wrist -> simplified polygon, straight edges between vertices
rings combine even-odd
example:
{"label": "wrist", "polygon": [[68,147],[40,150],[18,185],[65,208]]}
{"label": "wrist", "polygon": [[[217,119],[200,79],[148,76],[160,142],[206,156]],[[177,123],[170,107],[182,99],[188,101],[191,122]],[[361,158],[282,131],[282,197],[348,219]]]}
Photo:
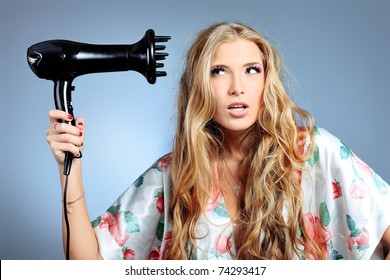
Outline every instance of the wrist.
{"label": "wrist", "polygon": [[[68,176],[68,180],[71,185],[76,187],[76,189],[79,189],[75,186],[82,186],[82,169],[81,160],[77,159],[74,159]],[[64,187],[66,176],[65,174],[64,176],[64,164],[59,164],[58,167],[62,187]]]}
{"label": "wrist", "polygon": [[[75,158],[72,160],[71,169],[70,173],[77,173],[79,169],[80,171],[81,169],[81,158]],[[58,167],[60,174],[63,174],[65,166],[65,163],[63,162],[58,162]]]}

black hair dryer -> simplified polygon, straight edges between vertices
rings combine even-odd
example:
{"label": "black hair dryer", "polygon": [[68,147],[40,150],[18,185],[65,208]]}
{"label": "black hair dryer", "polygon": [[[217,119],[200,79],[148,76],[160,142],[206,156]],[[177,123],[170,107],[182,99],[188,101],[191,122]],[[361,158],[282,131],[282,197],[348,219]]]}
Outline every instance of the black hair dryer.
{"label": "black hair dryer", "polygon": [[[51,40],[42,42],[35,44],[28,48],[27,53],[27,62],[34,73],[40,78],[54,81],[54,99],[56,109],[62,110],[73,116],[73,109],[71,99],[71,93],[74,89],[72,82],[74,78],[81,75],[93,73],[134,70],[144,75],[150,84],[156,83],[156,77],[166,76],[166,71],[157,71],[158,68],[162,68],[164,64],[155,62],[165,59],[168,53],[160,53],[155,51],[165,50],[165,45],[156,45],[155,42],[166,42],[172,37],[168,36],[156,36],[153,30],[149,29],[141,40],[135,44],[125,45],[98,45],[82,43],[64,40]],[[73,158],[73,154],[67,152],[65,156],[64,175],[69,175]],[[74,117],[68,124],[75,125]]]}

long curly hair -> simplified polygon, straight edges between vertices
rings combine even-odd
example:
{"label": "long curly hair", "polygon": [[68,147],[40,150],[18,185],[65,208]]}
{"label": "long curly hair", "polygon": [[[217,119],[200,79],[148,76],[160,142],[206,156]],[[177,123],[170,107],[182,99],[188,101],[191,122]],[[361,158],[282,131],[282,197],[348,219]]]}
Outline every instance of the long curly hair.
{"label": "long curly hair", "polygon": [[172,159],[173,196],[170,202],[170,213],[173,220],[172,238],[170,242],[169,259],[190,259],[197,238],[195,233],[196,225],[209,197],[213,182],[212,163],[216,161],[223,151],[224,133],[213,120],[215,104],[210,81],[211,60],[218,46],[242,38],[254,42],[262,53],[265,72],[265,82],[262,105],[256,122],[246,132],[241,148],[246,155],[240,164],[239,171],[241,185],[238,201],[239,214],[234,222],[235,226],[230,238],[234,239],[235,253],[230,252],[235,259],[291,259],[295,253],[307,258],[326,259],[326,253],[305,231],[302,207],[300,179],[297,175],[306,170],[305,163],[313,152],[313,144],[303,151],[302,146],[306,139],[313,137],[313,118],[308,112],[295,105],[286,93],[281,78],[281,63],[275,48],[257,31],[242,23],[228,23],[224,22],[215,24],[201,31],[196,38],[186,57],[186,67],[181,77],[178,99],[177,126]]}

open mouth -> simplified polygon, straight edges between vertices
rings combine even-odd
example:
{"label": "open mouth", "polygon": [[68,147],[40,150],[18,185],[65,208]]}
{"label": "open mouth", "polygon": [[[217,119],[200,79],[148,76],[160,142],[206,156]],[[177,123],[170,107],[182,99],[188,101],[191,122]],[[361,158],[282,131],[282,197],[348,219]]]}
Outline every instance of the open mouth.
{"label": "open mouth", "polygon": [[237,104],[235,105],[230,105],[228,108],[228,110],[231,110],[237,112],[241,112],[245,110],[245,109],[249,107],[243,104]]}

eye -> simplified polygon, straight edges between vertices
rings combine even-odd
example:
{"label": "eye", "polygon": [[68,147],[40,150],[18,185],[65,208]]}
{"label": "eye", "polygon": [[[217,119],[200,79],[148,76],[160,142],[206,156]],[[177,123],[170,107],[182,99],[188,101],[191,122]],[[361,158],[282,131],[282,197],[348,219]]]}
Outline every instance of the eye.
{"label": "eye", "polygon": [[225,68],[221,66],[216,66],[212,68],[210,72],[211,76],[215,76],[222,75],[226,74]]}
{"label": "eye", "polygon": [[247,67],[245,71],[245,73],[250,74],[257,74],[262,72],[262,68],[261,65],[252,65],[248,67]]}

